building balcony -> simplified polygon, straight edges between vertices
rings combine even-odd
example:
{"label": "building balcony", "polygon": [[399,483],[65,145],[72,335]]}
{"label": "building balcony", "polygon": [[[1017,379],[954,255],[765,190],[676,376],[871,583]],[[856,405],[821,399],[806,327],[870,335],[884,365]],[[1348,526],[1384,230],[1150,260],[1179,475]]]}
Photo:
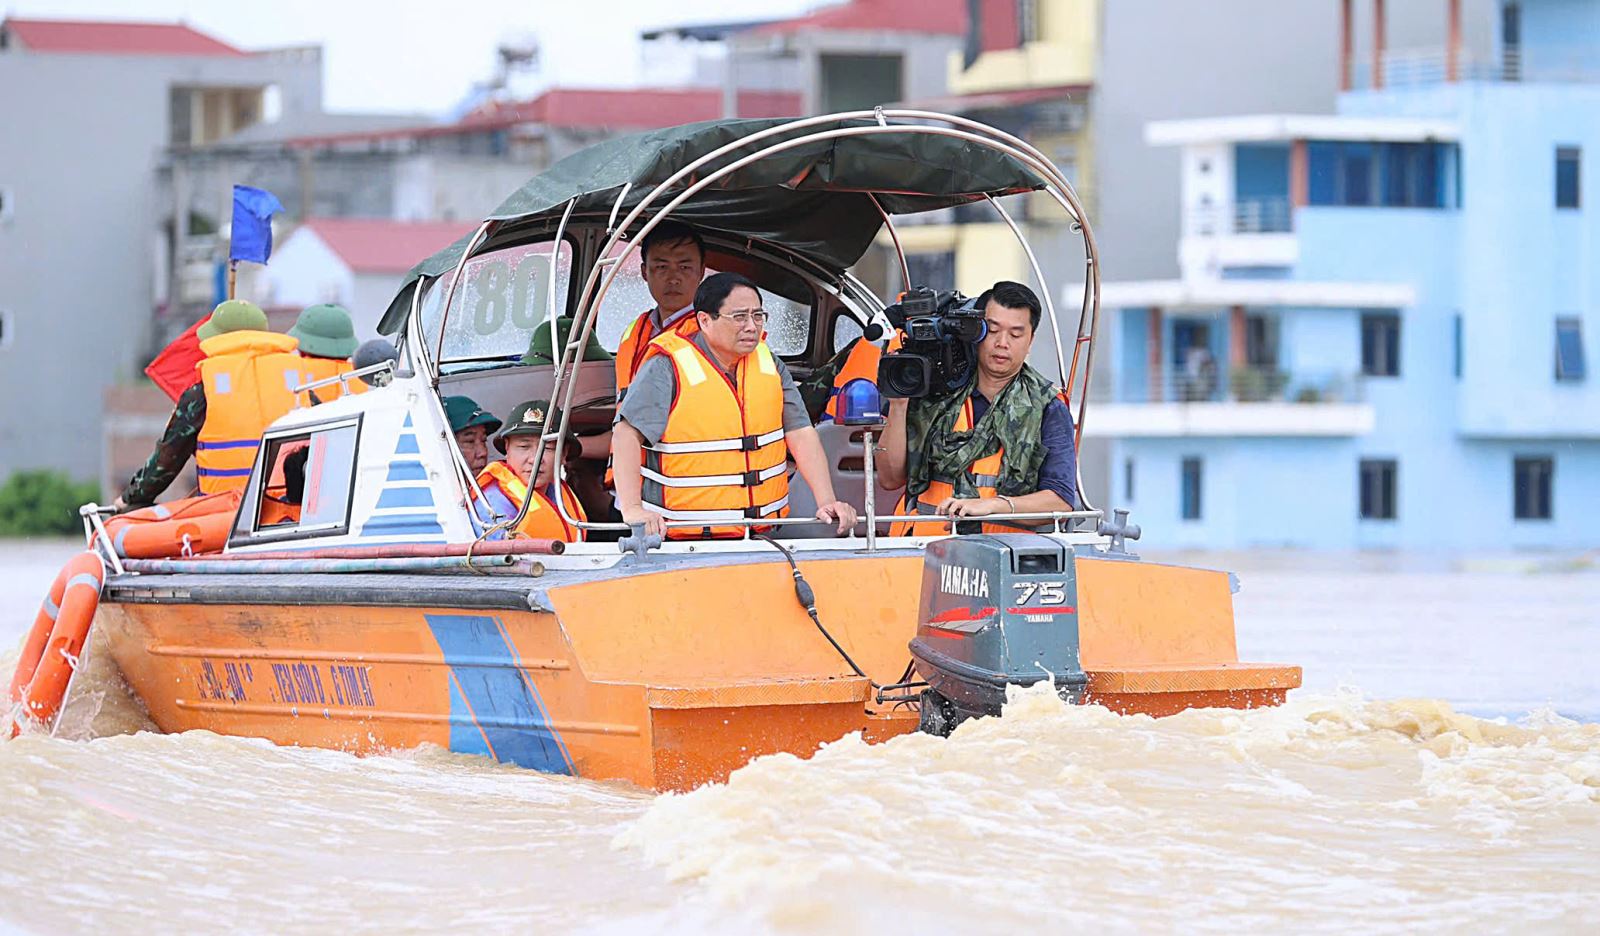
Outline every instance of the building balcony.
{"label": "building balcony", "polygon": [[[1369,434],[1375,423],[1374,408],[1366,402],[1360,375],[1330,372],[1293,374],[1266,367],[1217,368],[1202,357],[1192,358],[1189,366],[1159,375],[1146,390],[1122,385],[1119,391],[1092,393],[1084,431],[1090,436],[1110,438],[1213,437],[1349,437]],[[1120,386],[1115,374],[1109,386]]]}
{"label": "building balcony", "polygon": [[1369,56],[1351,60],[1351,90],[1380,90],[1384,88],[1408,88],[1441,84],[1457,81],[1513,83],[1600,83],[1600,46],[1571,44],[1534,48],[1505,47],[1496,54],[1461,54],[1453,66],[1445,46],[1387,50],[1376,60]]}

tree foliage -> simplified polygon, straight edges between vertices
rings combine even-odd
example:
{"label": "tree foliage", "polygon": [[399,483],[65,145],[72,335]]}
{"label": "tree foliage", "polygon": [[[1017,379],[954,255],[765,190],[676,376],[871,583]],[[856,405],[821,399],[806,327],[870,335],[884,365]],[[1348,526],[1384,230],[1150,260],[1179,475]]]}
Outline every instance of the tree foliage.
{"label": "tree foliage", "polygon": [[81,505],[98,499],[100,492],[97,483],[75,481],[59,471],[37,470],[13,472],[0,487],[0,536],[28,536],[72,534],[81,530],[78,510]]}

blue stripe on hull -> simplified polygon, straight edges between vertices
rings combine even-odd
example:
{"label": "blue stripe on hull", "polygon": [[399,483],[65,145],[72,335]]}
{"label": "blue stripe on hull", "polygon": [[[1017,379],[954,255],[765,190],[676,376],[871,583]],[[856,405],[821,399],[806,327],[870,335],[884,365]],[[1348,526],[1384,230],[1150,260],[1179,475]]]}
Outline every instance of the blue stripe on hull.
{"label": "blue stripe on hull", "polygon": [[533,682],[519,667],[520,657],[498,619],[489,616],[425,614],[427,621],[451,671],[451,751],[480,754],[525,767],[558,774],[573,774],[569,753],[558,734],[550,727],[548,713]]}

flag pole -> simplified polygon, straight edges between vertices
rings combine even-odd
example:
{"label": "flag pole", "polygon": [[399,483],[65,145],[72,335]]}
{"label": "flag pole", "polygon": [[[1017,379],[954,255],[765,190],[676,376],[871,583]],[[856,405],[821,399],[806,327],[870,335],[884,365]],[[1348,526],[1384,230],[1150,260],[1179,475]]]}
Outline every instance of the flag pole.
{"label": "flag pole", "polygon": [[230,259],[228,267],[227,280],[227,297],[230,301],[235,298],[236,290],[237,268],[238,261]]}

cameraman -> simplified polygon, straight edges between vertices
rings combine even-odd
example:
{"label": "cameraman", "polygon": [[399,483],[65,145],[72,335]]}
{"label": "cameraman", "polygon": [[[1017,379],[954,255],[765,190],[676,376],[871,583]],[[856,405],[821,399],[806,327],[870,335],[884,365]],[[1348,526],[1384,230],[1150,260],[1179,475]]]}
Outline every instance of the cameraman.
{"label": "cameraman", "polygon": [[[878,469],[879,482],[887,489],[905,485],[906,492],[895,512],[974,518],[995,514],[1067,511],[1076,509],[1076,468],[1072,418],[1054,386],[1026,362],[1042,314],[1037,294],[1023,284],[1003,280],[977,298],[977,307],[983,308],[988,332],[978,345],[976,370],[966,390],[945,396],[891,400]],[[891,531],[892,535],[943,535],[951,529],[946,523],[899,522]],[[1016,532],[1014,525],[984,524],[984,532]]]}

